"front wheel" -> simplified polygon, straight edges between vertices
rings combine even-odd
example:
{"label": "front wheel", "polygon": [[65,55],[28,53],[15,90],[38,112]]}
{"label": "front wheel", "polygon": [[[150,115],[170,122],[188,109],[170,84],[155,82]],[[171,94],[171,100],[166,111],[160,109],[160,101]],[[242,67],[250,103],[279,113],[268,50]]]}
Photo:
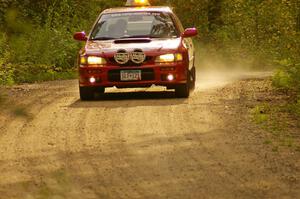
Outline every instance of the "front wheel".
{"label": "front wheel", "polygon": [[183,98],[188,98],[190,94],[190,92],[189,83],[184,84],[178,85],[177,85],[175,89],[175,93],[176,97]]}
{"label": "front wheel", "polygon": [[189,79],[190,89],[193,90],[195,89],[196,85],[196,69],[194,66],[189,72]]}

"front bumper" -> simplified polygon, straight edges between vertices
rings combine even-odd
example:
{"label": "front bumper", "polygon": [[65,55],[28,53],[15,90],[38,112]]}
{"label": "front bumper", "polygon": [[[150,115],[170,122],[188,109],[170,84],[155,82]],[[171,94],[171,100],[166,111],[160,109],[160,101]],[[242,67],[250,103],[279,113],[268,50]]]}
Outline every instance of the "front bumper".
{"label": "front bumper", "polygon": [[[79,67],[79,81],[80,87],[113,87],[115,86],[120,88],[143,87],[149,87],[152,85],[157,85],[170,87],[187,82],[187,68],[188,68],[184,62],[178,62],[176,63],[160,64],[137,66],[128,66],[124,67],[116,66],[94,67]],[[142,74],[142,80],[136,81],[120,81],[120,70],[141,70]],[[167,79],[167,75],[173,75],[175,78],[171,81]],[[91,83],[89,78],[94,78],[95,82]]]}

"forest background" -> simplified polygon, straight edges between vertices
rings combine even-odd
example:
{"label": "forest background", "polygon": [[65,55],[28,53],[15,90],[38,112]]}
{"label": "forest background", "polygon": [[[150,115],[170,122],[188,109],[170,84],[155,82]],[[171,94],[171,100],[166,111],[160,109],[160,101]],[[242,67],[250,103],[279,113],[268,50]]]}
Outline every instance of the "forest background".
{"label": "forest background", "polygon": [[[218,60],[230,70],[240,67],[256,70],[276,69],[273,79],[273,85],[278,88],[300,93],[300,0],[294,0],[160,0],[153,0],[151,4],[160,5],[167,5],[172,7],[181,20],[185,27],[197,27],[200,35],[195,39],[198,49],[198,64],[202,64],[208,60]],[[88,31],[101,11],[107,8],[120,6],[124,6],[125,0],[91,0],[87,1],[73,0],[0,0],[0,85],[10,85],[49,80],[75,78],[76,74],[74,66],[78,50],[83,44],[74,41],[72,37],[74,32],[84,30]]]}

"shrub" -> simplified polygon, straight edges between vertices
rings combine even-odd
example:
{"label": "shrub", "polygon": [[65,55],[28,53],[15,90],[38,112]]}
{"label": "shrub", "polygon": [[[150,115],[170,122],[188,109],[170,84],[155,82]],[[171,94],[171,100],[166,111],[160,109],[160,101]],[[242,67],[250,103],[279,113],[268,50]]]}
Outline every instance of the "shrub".
{"label": "shrub", "polygon": [[[300,55],[299,48],[300,32],[299,25],[299,4],[297,0],[285,1],[274,1],[224,0],[198,1],[189,0],[152,0],[154,4],[172,6],[185,26],[190,27],[194,26],[199,28],[199,35],[198,39],[209,56],[218,57],[231,66],[239,65],[258,69],[277,64],[276,60],[288,60],[288,65],[280,63],[280,71],[275,75],[274,84],[280,87],[294,87],[300,91],[299,70]],[[32,0],[21,1],[17,0],[1,0],[0,5],[0,28],[6,32],[0,35],[0,84],[4,84],[16,82],[24,82],[29,76],[31,81],[34,75],[45,73],[52,74],[72,70],[75,57],[80,45],[72,40],[72,35],[74,31],[88,30],[100,12],[106,8],[124,5],[125,0],[116,0],[112,1],[100,0],[81,1],[77,0],[42,0],[38,1]]]}
{"label": "shrub", "polygon": [[280,64],[280,68],[275,74],[273,78],[273,85],[278,88],[283,89],[287,89],[285,90],[291,89],[299,93],[300,95],[300,63],[294,58],[288,58],[277,62]]}
{"label": "shrub", "polygon": [[273,77],[272,81],[273,85],[274,86],[280,89],[289,89],[291,87],[292,83],[292,79],[291,77],[285,70],[281,69],[279,70],[277,70],[277,71]]}
{"label": "shrub", "polygon": [[0,33],[0,85],[6,84],[10,85],[14,83],[14,72],[15,70],[13,66],[9,61],[10,61],[11,56],[8,45],[7,44],[7,37],[4,33]]}

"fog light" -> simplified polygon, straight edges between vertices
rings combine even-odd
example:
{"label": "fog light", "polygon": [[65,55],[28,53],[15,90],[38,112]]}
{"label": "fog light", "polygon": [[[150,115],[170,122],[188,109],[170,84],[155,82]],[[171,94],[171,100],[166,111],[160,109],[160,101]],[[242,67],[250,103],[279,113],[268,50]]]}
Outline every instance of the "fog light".
{"label": "fog light", "polygon": [[92,77],[89,79],[90,83],[95,83],[96,81],[97,80],[93,77]]}
{"label": "fog light", "polygon": [[167,78],[169,81],[173,81],[174,79],[174,75],[170,74],[167,76]]}

